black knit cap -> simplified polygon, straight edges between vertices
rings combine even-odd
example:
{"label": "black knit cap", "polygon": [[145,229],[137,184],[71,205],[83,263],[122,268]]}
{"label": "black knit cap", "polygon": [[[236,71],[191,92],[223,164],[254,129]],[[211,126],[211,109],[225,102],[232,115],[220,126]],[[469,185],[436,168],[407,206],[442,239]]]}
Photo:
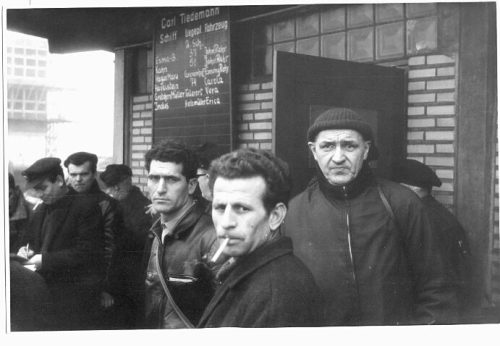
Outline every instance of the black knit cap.
{"label": "black knit cap", "polygon": [[62,161],[58,158],[52,157],[46,157],[36,161],[29,167],[20,173],[26,178],[27,185],[26,183],[26,188],[30,188],[41,182],[52,174],[58,174],[63,175],[62,169],[60,165]]}
{"label": "black knit cap", "polygon": [[362,118],[359,114],[352,110],[347,108],[330,108],[319,115],[311,126],[309,127],[307,137],[310,142],[315,141],[319,132],[330,129],[345,129],[354,130],[360,133],[365,141],[372,141],[367,161],[370,161],[378,158],[378,151],[373,140],[373,135],[372,130],[368,122]]}
{"label": "black knit cap", "polygon": [[370,126],[359,114],[348,108],[330,108],[319,115],[314,122],[308,129],[308,141],[315,141],[317,134],[323,130],[332,129],[348,129],[355,130],[361,134],[365,140],[373,140],[373,134]]}
{"label": "black knit cap", "polygon": [[418,161],[411,159],[405,159],[397,162],[395,166],[395,178],[396,182],[402,183],[413,186],[430,189],[433,186],[441,187],[441,181],[432,169],[426,165]]}
{"label": "black knit cap", "polygon": [[132,176],[132,172],[130,168],[126,165],[122,164],[111,164],[106,166],[105,170],[99,175],[101,179],[106,186],[114,186],[123,181],[123,180]]}

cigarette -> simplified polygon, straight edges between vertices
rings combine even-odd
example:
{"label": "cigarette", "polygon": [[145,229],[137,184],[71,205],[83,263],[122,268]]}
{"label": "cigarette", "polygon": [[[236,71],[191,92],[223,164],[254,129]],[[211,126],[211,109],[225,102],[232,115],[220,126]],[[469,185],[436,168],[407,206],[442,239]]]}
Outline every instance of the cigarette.
{"label": "cigarette", "polygon": [[37,201],[32,210],[35,210],[42,202],[43,201]]}
{"label": "cigarette", "polygon": [[222,242],[220,246],[214,255],[211,260],[211,262],[216,262],[218,258],[219,257],[226,246],[229,240],[229,238],[225,238],[223,242]]}

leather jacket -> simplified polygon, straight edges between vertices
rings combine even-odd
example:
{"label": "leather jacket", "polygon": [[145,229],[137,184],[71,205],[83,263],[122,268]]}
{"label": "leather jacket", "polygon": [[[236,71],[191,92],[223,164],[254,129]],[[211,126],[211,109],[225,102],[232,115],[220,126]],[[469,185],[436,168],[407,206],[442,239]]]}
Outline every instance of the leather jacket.
{"label": "leather jacket", "polygon": [[[181,218],[174,227],[173,232],[166,236],[163,244],[161,240],[162,230],[160,220],[157,220],[150,230],[152,236],[150,240],[153,243],[146,247],[151,249],[146,272],[145,323],[144,328],[161,328],[165,329],[186,327],[168,300],[160,281],[159,275],[163,276],[176,303],[184,314],[193,324],[197,323],[206,305],[213,295],[213,268],[208,268],[208,261],[216,251],[218,243],[215,230],[210,216],[204,212],[203,206],[199,203],[195,203]],[[161,274],[158,270],[157,258],[159,258]]]}

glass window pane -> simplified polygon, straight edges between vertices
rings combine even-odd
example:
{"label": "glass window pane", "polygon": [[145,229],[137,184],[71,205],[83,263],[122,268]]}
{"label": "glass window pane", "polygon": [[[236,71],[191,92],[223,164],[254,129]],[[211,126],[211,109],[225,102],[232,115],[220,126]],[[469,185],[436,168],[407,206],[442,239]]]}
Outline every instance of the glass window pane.
{"label": "glass window pane", "polygon": [[322,32],[329,32],[341,30],[345,30],[345,8],[343,7],[341,8],[337,8],[332,10],[328,10],[321,13],[321,26]]}
{"label": "glass window pane", "polygon": [[24,59],[22,58],[15,58],[15,64],[18,65],[24,65]]}
{"label": "glass window pane", "polygon": [[368,61],[373,60],[373,28],[362,29],[352,30],[348,32],[348,60],[364,61]]}
{"label": "glass window pane", "polygon": [[36,55],[36,50],[34,49],[26,49],[26,55],[31,55],[29,56]]}
{"label": "glass window pane", "polygon": [[27,69],[26,72],[26,76],[31,77],[35,77],[36,74],[34,69]]}
{"label": "glass window pane", "polygon": [[278,44],[274,46],[274,49],[280,51],[295,53],[295,42],[288,42],[286,43]]}
{"label": "glass window pane", "polygon": [[314,13],[309,15],[296,18],[297,32],[297,37],[303,37],[315,35],[319,34],[319,13]]}
{"label": "glass window pane", "polygon": [[293,18],[288,20],[277,23],[274,26],[274,42],[279,42],[287,40],[290,40],[295,38],[295,29],[294,20]]}
{"label": "glass window pane", "polygon": [[435,3],[416,3],[414,4],[406,4],[407,14],[408,17],[411,18],[422,16],[431,15],[436,14],[437,10],[437,4]]}
{"label": "glass window pane", "polygon": [[404,33],[403,22],[398,22],[396,23],[389,24],[378,26],[376,28],[376,58],[381,59],[400,56],[403,56],[404,52]]}
{"label": "glass window pane", "polygon": [[297,53],[310,55],[317,56],[319,55],[319,37],[314,37],[312,38],[305,39],[299,40],[297,42]]}
{"label": "glass window pane", "polygon": [[327,35],[322,36],[321,46],[322,51],[321,56],[325,57],[345,60],[346,55],[345,48],[345,32],[340,32],[342,33],[338,33]]}
{"label": "glass window pane", "polygon": [[253,72],[254,76],[258,76],[267,75],[272,73],[272,54],[273,50],[271,45],[266,46],[262,46],[255,49],[254,56],[254,70]]}
{"label": "glass window pane", "polygon": [[257,45],[261,45],[265,44],[272,43],[272,26],[270,25],[261,25],[257,24],[254,29],[254,43]]}
{"label": "glass window pane", "polygon": [[398,20],[403,18],[403,4],[375,4],[376,16],[376,22],[382,22]]}
{"label": "glass window pane", "polygon": [[24,74],[24,69],[20,68],[15,68],[14,72],[15,76],[23,76]]}
{"label": "glass window pane", "polygon": [[30,66],[34,66],[36,65],[36,61],[33,59],[27,59],[26,62],[27,65]]}
{"label": "glass window pane", "polygon": [[369,4],[364,5],[353,5],[348,7],[348,27],[356,27],[368,25],[373,23],[373,5]]}
{"label": "glass window pane", "polygon": [[407,21],[407,54],[414,54],[419,53],[423,51],[429,51],[433,50],[437,48],[437,17],[430,17],[426,18],[412,20]]}

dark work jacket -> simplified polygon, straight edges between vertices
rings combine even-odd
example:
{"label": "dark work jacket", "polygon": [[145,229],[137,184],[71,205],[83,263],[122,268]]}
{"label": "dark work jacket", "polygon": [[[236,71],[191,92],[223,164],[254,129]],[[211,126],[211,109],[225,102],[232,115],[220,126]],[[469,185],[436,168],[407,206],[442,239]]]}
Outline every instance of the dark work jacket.
{"label": "dark work jacket", "polygon": [[[116,252],[116,239],[115,239],[123,227],[123,217],[117,201],[106,194],[99,187],[97,181],[94,181],[89,190],[82,194],[92,200],[99,206],[100,212],[101,230],[104,241],[103,254],[104,261],[103,265],[105,273],[102,286],[104,291],[111,291],[110,284],[110,274],[113,257]],[[70,186],[70,193],[78,195],[79,193]]]}
{"label": "dark work jacket", "polygon": [[439,243],[443,249],[446,259],[449,260],[449,268],[453,272],[449,273],[449,277],[456,280],[451,283],[458,287],[458,293],[459,311],[461,315],[461,322],[466,322],[467,309],[471,308],[470,296],[474,287],[471,287],[471,254],[466,232],[460,224],[455,216],[443,205],[430,195],[426,195],[422,200],[436,231],[439,238]]}
{"label": "dark work jacket", "polygon": [[299,259],[293,255],[291,239],[283,237],[259,248],[247,255],[236,260],[234,267],[223,281],[207,307],[197,327],[283,327],[316,326],[323,325],[321,313],[321,296],[318,288],[311,273]]}
{"label": "dark work jacket", "polygon": [[143,269],[141,263],[146,242],[149,230],[152,224],[152,216],[146,213],[146,208],[151,202],[142,193],[137,186],[133,186],[129,193],[124,199],[119,201],[119,206],[123,216],[124,225],[116,236],[116,256],[113,258],[111,280],[112,294],[116,294],[123,295],[132,300],[136,306],[140,304],[139,300],[142,299],[144,282]]}
{"label": "dark work jacket", "polygon": [[[160,240],[162,231],[159,219],[151,228],[152,237],[150,243],[146,248],[150,249],[146,278],[145,328],[181,328],[185,327],[173,310],[172,306],[167,299],[158,276],[163,275],[177,304],[191,322],[196,324],[213,293],[211,271],[207,271],[204,265],[213,255],[217,249],[218,244],[215,230],[210,216],[204,212],[203,207],[200,203],[195,203],[180,219],[174,229],[172,234],[167,236],[164,245]],[[197,282],[185,284],[174,282],[169,282],[170,277],[180,278],[187,275],[195,278]],[[157,270],[156,261],[158,255],[160,257],[161,273]]]}
{"label": "dark work jacket", "polygon": [[[293,239],[296,254],[311,270],[326,300],[325,308],[329,325],[378,325],[443,323],[454,322],[456,317],[456,290],[449,285],[448,271],[438,244],[438,240],[422,203],[414,193],[398,184],[385,180],[377,180],[372,174],[368,166],[364,166],[354,181],[344,187],[333,187],[322,175],[291,201],[284,227],[285,233]],[[393,220],[380,198],[377,183],[381,187],[397,219]]]}
{"label": "dark work jacket", "polygon": [[102,252],[103,242],[100,222],[99,211],[96,204],[85,196],[68,193],[51,205],[41,204],[34,212],[28,226],[27,240],[34,252],[42,254],[42,264],[41,269],[36,271],[44,278],[51,293],[59,320],[57,327],[61,329],[70,329],[85,328],[90,325],[91,311],[98,308],[98,294],[100,290],[104,274]]}

